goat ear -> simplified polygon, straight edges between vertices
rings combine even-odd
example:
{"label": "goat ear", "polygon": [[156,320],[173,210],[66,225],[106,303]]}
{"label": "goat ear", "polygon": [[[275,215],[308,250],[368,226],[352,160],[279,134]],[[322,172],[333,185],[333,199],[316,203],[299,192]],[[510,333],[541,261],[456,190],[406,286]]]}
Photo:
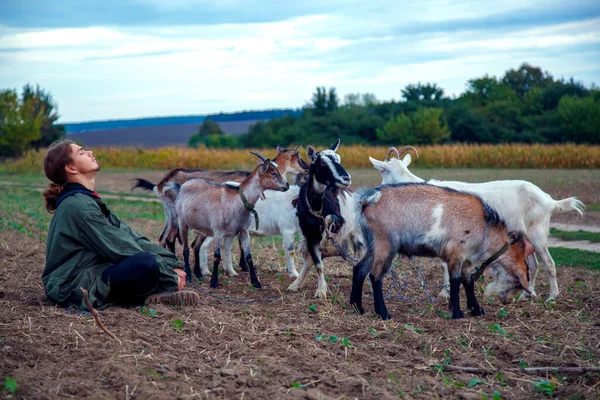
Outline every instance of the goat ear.
{"label": "goat ear", "polygon": [[402,162],[407,168],[410,164],[412,159],[410,154],[407,154],[402,160]]}
{"label": "goat ear", "polygon": [[330,147],[330,150],[335,151],[333,152],[337,151],[338,148],[340,143],[340,138],[338,138],[334,144]]}
{"label": "goat ear", "polygon": [[310,145],[309,145],[306,150],[307,158],[312,162],[310,163],[314,163],[317,158],[316,152],[314,148]]}
{"label": "goat ear", "polygon": [[267,171],[269,164],[269,160],[268,160],[262,164],[262,168],[261,169],[262,173],[265,173]]}
{"label": "goat ear", "polygon": [[519,282],[523,288],[527,293],[531,294],[531,290],[529,284],[529,282],[525,273],[521,271],[520,271],[515,274],[518,276]]}
{"label": "goat ear", "polygon": [[382,171],[386,169],[385,166],[385,162],[380,161],[373,158],[369,156],[369,159],[373,166],[380,171]]}
{"label": "goat ear", "polygon": [[283,148],[279,145],[276,146],[276,150],[279,154],[279,152],[283,151]]}

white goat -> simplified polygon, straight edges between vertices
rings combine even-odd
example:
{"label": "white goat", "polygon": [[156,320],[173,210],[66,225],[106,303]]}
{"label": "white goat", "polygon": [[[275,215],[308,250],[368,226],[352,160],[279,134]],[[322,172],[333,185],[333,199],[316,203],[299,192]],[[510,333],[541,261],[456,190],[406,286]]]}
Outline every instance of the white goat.
{"label": "white goat", "polygon": [[[577,211],[581,216],[585,207],[582,202],[573,197],[557,201],[534,184],[521,180],[512,180],[494,181],[483,183],[469,183],[454,181],[442,181],[431,179],[427,183],[438,186],[447,187],[477,195],[497,211],[500,218],[504,220],[509,230],[523,232],[528,241],[532,244],[536,254],[545,266],[550,285],[550,293],[547,302],[558,297],[559,291],[556,276],[555,264],[548,250],[547,242],[551,216],[555,212]],[[410,153],[400,160],[400,156],[412,149],[418,155],[417,150],[407,145],[398,151],[394,147],[390,148],[385,161],[379,161],[370,157],[371,164],[383,174],[382,184],[387,184],[417,182],[425,181],[411,173],[408,168],[411,162]],[[532,254],[526,259],[531,270],[531,280],[529,284],[531,291],[531,295],[535,296],[535,281],[538,270],[537,258]],[[444,263],[444,288],[440,294],[448,298],[449,277],[447,267]],[[397,158],[389,158],[392,152],[396,153]],[[528,295],[523,293],[521,300]]]}

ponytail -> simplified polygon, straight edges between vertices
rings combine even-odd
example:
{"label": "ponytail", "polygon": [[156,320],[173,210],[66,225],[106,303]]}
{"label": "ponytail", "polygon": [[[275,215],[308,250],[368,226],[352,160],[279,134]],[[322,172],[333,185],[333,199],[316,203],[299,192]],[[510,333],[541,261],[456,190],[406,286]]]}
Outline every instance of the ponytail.
{"label": "ponytail", "polygon": [[44,171],[47,177],[51,182],[48,187],[43,193],[43,196],[46,208],[49,213],[53,213],[56,209],[56,201],[67,183],[67,176],[65,167],[72,162],[71,156],[72,152],[71,144],[75,144],[72,140],[64,139],[55,142],[51,145],[44,159]]}

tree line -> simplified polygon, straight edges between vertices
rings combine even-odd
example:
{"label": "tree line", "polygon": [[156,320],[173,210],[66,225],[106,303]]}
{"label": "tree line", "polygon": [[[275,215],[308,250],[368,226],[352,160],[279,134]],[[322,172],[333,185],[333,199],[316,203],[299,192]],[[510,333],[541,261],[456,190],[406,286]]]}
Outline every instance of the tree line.
{"label": "tree line", "polygon": [[318,87],[301,112],[287,115],[251,125],[247,134],[235,137],[225,134],[214,121],[207,118],[190,140],[190,146],[242,148],[255,147],[271,147],[301,142],[324,145],[342,136],[345,144],[384,145],[457,143],[559,143],[600,144],[600,90],[593,85],[589,88],[574,79],[557,79],[540,68],[524,63],[517,69],[510,69],[501,77],[487,75],[468,81],[465,92],[457,97],[450,97],[435,83],[424,83],[411,84],[401,89],[401,101],[380,101],[372,94],[349,94],[341,101],[335,88]]}

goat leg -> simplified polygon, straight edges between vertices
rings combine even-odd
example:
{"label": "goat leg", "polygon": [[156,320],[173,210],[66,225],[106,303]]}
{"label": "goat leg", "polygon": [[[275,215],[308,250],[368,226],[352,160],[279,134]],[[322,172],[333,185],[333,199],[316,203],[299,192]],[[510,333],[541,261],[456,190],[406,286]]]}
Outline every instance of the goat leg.
{"label": "goat leg", "polygon": [[193,246],[194,252],[194,273],[199,280],[203,280],[203,275],[200,266],[200,247],[202,246],[196,245]]}
{"label": "goat leg", "polygon": [[363,258],[355,265],[353,269],[353,273],[352,288],[350,298],[350,303],[357,313],[361,315],[364,314],[364,310],[362,306],[362,292],[365,279],[373,261],[372,252],[367,252]]}
{"label": "goat leg", "polygon": [[240,231],[239,236],[240,248],[243,249],[245,255],[245,259],[248,265],[250,274],[250,278],[252,283],[255,288],[261,288],[262,286],[258,278],[256,273],[256,269],[253,262],[250,249],[250,238],[249,231],[244,229],[244,230]]}
{"label": "goat leg", "polygon": [[475,283],[472,277],[468,271],[463,271],[462,282],[465,290],[467,301],[467,306],[470,311],[472,316],[482,316],[486,314],[483,309],[479,304],[475,295],[474,287]]}
{"label": "goat leg", "polygon": [[375,312],[380,316],[382,320],[387,320],[391,318],[391,316],[388,312],[384,302],[384,298],[382,288],[383,279],[380,275],[377,279],[372,273],[370,276],[373,292],[374,304]]}
{"label": "goat leg", "polygon": [[186,274],[186,281],[189,283],[193,282],[192,281],[192,272],[190,268],[189,259],[189,246],[185,245],[183,250],[184,262],[184,270]]}
{"label": "goat leg", "polygon": [[459,293],[461,282],[461,277],[455,277],[453,276],[450,280],[450,308],[452,312],[452,319],[460,319],[464,317],[463,313],[460,309],[460,304]]}
{"label": "goat leg", "polygon": [[211,276],[211,280],[210,287],[213,288],[218,288],[219,284],[218,283],[218,272],[219,266],[221,259],[221,254],[220,249],[221,248],[216,245],[220,243],[216,243],[215,246],[214,259],[213,270]]}
{"label": "goat leg", "polygon": [[241,238],[238,235],[238,242],[240,250],[239,266],[242,272],[249,272],[249,267],[246,259],[246,255],[244,249]]}

